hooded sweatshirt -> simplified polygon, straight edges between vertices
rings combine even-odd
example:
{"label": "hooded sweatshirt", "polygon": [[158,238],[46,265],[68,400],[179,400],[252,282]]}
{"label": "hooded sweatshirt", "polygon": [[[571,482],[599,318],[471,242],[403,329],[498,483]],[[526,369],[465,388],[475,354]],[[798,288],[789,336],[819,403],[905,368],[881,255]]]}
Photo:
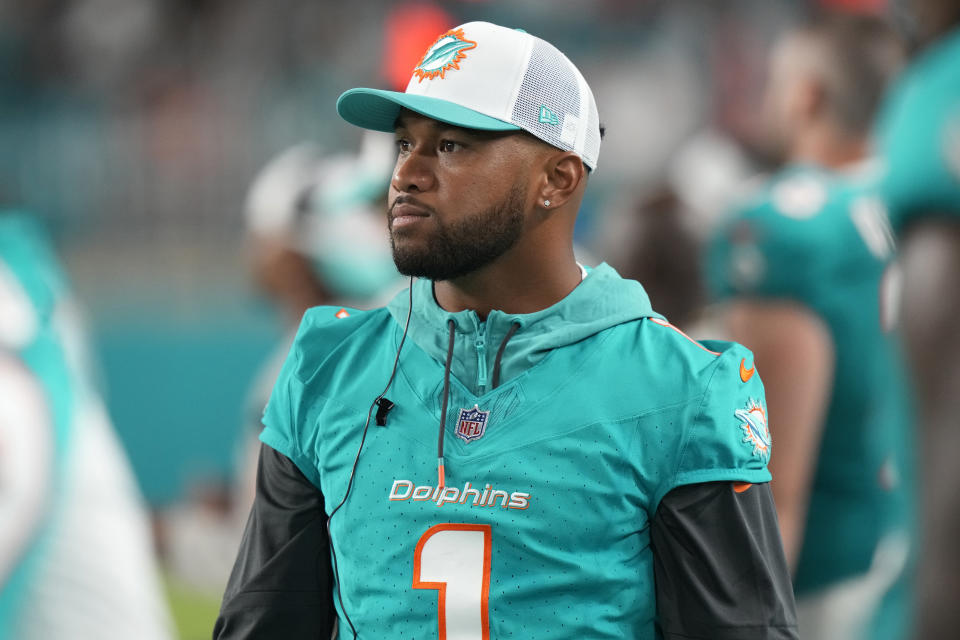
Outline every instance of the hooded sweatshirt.
{"label": "hooded sweatshirt", "polygon": [[[543,311],[521,315],[492,311],[483,322],[473,311],[450,313],[437,306],[430,281],[419,281],[383,309],[364,312],[324,307],[309,310],[264,414],[263,442],[287,457],[322,494],[329,525],[339,597],[335,599],[342,637],[393,638],[428,637],[469,638],[659,638],[650,524],[664,495],[680,486],[716,481],[767,483],[770,446],[762,387],[748,351],[736,344],[692,341],[653,311],[642,287],[601,264],[564,299]],[[437,477],[438,437],[443,444],[444,478]],[[373,401],[383,394],[393,407],[384,413]]]}
{"label": "hooded sweatshirt", "polygon": [[[455,323],[455,338],[451,369],[454,377],[474,395],[481,395],[491,389],[497,351],[514,325],[519,327],[510,337],[502,356],[500,383],[511,380],[537,364],[553,350],[575,343],[620,324],[644,318],[664,318],[652,310],[649,299],[640,283],[622,278],[609,265],[603,264],[591,271],[588,279],[557,304],[531,314],[509,314],[493,309],[482,322],[475,312],[468,310],[452,313],[445,311],[436,303],[431,281],[419,280],[414,283],[414,306],[408,336],[417,346],[439,362],[445,362],[448,348],[448,319]],[[403,291],[387,306],[394,320],[402,326],[409,310],[408,296]]]}

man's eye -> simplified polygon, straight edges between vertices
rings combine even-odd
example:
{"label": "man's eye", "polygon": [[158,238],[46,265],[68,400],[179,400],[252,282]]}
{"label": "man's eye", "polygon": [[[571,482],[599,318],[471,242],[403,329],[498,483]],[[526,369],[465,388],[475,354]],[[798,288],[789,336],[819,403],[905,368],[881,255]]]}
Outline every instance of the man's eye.
{"label": "man's eye", "polygon": [[405,153],[409,152],[411,148],[411,144],[408,140],[404,139],[397,139],[395,142],[398,152]]}
{"label": "man's eye", "polygon": [[448,140],[444,140],[440,142],[440,151],[447,153],[453,152],[457,150],[463,146],[459,143],[454,141]]}

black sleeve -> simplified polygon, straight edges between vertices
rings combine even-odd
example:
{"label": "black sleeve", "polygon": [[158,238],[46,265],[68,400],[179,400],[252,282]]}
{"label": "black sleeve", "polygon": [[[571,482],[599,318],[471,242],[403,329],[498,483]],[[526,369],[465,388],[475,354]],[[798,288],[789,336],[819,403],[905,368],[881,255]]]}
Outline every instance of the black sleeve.
{"label": "black sleeve", "polygon": [[756,484],[739,493],[729,481],[678,486],[662,499],[651,525],[651,542],[653,547],[658,622],[664,640],[795,640],[798,636],[794,596],[782,546],[770,484]]}
{"label": "black sleeve", "polygon": [[323,496],[290,459],[266,445],[261,445],[257,476],[257,491],[235,564],[228,583],[213,634],[214,640],[259,639],[269,640],[330,639],[335,618],[333,603],[331,566]]}

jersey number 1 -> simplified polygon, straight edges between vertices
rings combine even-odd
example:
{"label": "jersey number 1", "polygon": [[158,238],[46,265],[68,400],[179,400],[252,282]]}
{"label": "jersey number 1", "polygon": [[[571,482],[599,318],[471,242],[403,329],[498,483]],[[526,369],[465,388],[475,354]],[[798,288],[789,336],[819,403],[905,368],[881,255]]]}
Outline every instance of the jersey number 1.
{"label": "jersey number 1", "polygon": [[438,589],[438,623],[440,640],[489,640],[488,606],[491,558],[491,525],[443,523],[429,528],[420,538],[415,548],[413,589]]}

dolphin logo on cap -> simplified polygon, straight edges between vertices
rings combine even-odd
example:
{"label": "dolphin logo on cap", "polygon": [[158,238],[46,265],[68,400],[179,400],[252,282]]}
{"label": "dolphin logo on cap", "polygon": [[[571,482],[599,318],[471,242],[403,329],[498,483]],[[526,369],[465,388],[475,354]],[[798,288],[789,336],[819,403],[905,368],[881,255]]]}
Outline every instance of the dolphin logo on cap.
{"label": "dolphin logo on cap", "polygon": [[447,70],[452,69],[459,69],[459,62],[467,57],[465,51],[475,48],[478,43],[466,39],[462,27],[444,33],[429,48],[414,70],[414,74],[421,83],[425,79],[444,78]]}

